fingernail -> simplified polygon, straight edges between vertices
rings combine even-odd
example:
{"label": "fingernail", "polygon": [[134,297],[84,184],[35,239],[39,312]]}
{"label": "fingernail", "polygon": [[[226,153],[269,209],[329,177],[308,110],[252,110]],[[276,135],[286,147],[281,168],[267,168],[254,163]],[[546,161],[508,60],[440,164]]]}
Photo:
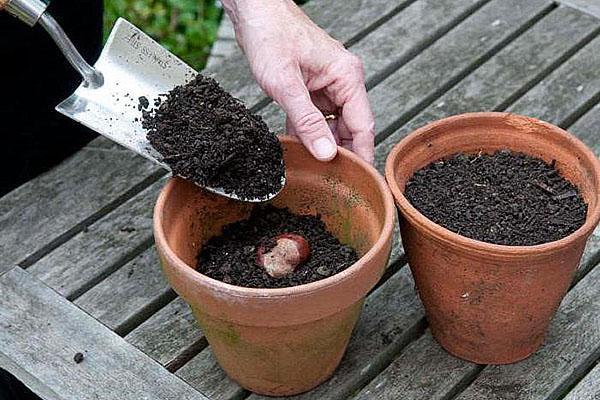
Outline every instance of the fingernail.
{"label": "fingernail", "polygon": [[319,159],[326,159],[330,158],[334,155],[336,150],[336,146],[326,137],[320,137],[312,142],[312,146],[314,151],[316,155]]}

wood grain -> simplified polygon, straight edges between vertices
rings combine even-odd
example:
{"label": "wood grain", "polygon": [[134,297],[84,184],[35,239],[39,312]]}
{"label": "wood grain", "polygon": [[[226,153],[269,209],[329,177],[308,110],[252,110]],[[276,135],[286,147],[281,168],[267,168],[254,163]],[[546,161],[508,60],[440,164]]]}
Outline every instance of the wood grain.
{"label": "wood grain", "polygon": [[584,379],[577,384],[568,394],[564,399],[567,400],[596,400],[600,399],[600,364],[597,364],[584,378]]}
{"label": "wood grain", "polygon": [[210,348],[206,348],[195,357],[187,363],[184,367],[177,371],[176,375],[181,378],[193,387],[207,396],[212,400],[234,400],[244,398],[247,392],[228,377],[219,366]]}
{"label": "wood grain", "polygon": [[600,18],[600,3],[596,0],[560,0],[558,1],[566,6],[572,7],[579,10],[583,12],[589,13],[597,18]]}
{"label": "wood grain", "polygon": [[441,400],[451,398],[457,383],[465,380],[479,372],[481,367],[477,365],[448,355],[434,339],[428,330],[424,335],[411,344],[380,374],[352,399],[357,400],[379,399],[383,400],[406,399],[416,399]]}
{"label": "wood grain", "polygon": [[131,152],[112,151],[117,145],[107,150],[83,149],[52,170],[26,183],[0,199],[0,256],[6,265],[13,265],[39,250],[62,235],[68,235],[71,230],[81,230],[78,225],[100,213],[110,204],[139,184],[145,182],[149,176],[159,171],[158,167]]}
{"label": "wood grain", "polygon": [[486,367],[473,383],[457,398],[458,400],[524,398],[531,400],[541,400],[557,398],[578,378],[580,373],[590,367],[600,355],[600,284],[600,268],[595,268],[568,293],[550,327],[545,345],[536,353],[524,361],[511,365]]}
{"label": "wood grain", "polygon": [[[416,55],[445,32],[458,24],[468,15],[481,6],[484,2],[472,0],[467,1],[459,0],[425,0],[415,2],[374,31],[352,47],[351,51],[362,59],[367,81],[386,73],[388,69],[398,67]],[[281,132],[285,130],[285,114],[276,103],[272,103],[259,112],[268,124],[272,131]],[[502,15],[491,12],[490,18],[497,18]],[[495,3],[502,3],[494,0]]]}
{"label": "wood grain", "polygon": [[127,332],[170,301],[175,298],[175,294],[170,288],[162,272],[156,249],[152,247],[122,267],[103,281],[74,301],[74,303],[104,324],[119,333]]}
{"label": "wood grain", "polygon": [[[22,269],[15,268],[0,277],[0,344],[0,364],[45,399],[62,400],[112,400],[116,399],[179,400],[200,400],[206,398],[97,321],[66,300]],[[72,359],[77,352],[84,353],[84,360],[78,364]]]}
{"label": "wood grain", "polygon": [[180,358],[191,348],[199,346],[204,348],[205,342],[203,334],[196,322],[190,308],[181,298],[177,298],[132,331],[125,337],[127,341],[141,350],[163,365],[167,366],[180,364]]}
{"label": "wood grain", "polygon": [[161,179],[114,210],[76,235],[67,242],[29,267],[28,271],[64,296],[70,298],[78,297],[82,293],[100,281],[129,260],[131,254],[136,254],[149,247],[152,242],[152,214],[153,206],[159,191],[165,183],[165,179]]}

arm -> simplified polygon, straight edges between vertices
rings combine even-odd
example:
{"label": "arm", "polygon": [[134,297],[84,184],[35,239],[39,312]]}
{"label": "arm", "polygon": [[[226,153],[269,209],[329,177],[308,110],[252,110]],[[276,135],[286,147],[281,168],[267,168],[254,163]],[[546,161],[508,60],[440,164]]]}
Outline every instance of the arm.
{"label": "arm", "polygon": [[[245,53],[255,77],[262,89],[283,108],[287,115],[287,132],[297,136],[317,159],[324,161],[332,160],[337,153],[336,143],[352,150],[365,160],[373,163],[374,122],[365,88],[362,62],[316,25],[290,0],[221,0],[234,25],[238,43]],[[325,115],[335,114],[337,119],[326,121]]]}

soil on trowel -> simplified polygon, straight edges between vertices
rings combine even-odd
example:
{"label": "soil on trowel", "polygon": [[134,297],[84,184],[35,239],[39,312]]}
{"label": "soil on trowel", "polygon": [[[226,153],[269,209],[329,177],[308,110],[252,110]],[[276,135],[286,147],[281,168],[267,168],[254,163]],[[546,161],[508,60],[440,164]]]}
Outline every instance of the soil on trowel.
{"label": "soil on trowel", "polygon": [[578,189],[558,173],[554,161],[549,164],[540,159],[505,150],[491,154],[457,155],[433,163],[416,172],[406,184],[405,195],[413,206],[432,221],[456,233],[470,238],[495,244],[510,245],[536,245],[564,238],[575,231],[585,223],[587,206]]}
{"label": "soil on trowel", "polygon": [[142,126],[148,130],[147,137],[151,145],[158,151],[175,175],[179,175],[200,185],[220,188],[226,193],[235,195],[243,199],[262,198],[280,190],[284,171],[282,147],[275,135],[271,133],[261,117],[253,114],[239,101],[223,90],[215,80],[198,74],[195,79],[185,85],[178,86],[154,103],[155,108],[149,110],[149,101],[145,98],[139,98],[139,107],[142,111]]}
{"label": "soil on trowel", "polygon": [[[255,288],[278,288],[294,286],[324,279],[346,269],[358,260],[358,255],[354,249],[342,243],[328,231],[325,225],[318,215],[297,215],[288,210],[267,205],[255,207],[248,218],[225,226],[221,235],[209,239],[200,252],[198,258],[197,270],[210,277],[234,285]],[[262,245],[268,249],[273,247],[273,238],[286,233],[292,233],[305,237],[310,247],[310,254],[307,260],[288,275],[277,278],[270,276],[265,269],[257,264],[257,249]]]}

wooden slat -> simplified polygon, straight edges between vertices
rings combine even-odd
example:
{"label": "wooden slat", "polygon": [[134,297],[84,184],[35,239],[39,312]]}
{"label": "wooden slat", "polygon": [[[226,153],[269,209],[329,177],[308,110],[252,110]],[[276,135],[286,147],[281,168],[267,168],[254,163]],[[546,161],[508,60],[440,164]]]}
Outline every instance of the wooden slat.
{"label": "wooden slat", "polygon": [[[353,53],[361,57],[364,66],[366,81],[370,80],[385,73],[387,69],[396,67],[416,55],[419,51],[455,25],[483,4],[483,1],[468,0],[422,0],[414,3],[364,38],[351,49]],[[282,132],[285,127],[285,114],[276,103],[272,103],[259,112],[259,113],[274,132]],[[490,12],[493,6],[484,7],[481,12]],[[503,14],[497,13],[498,18]],[[502,2],[495,0],[496,4]]]}
{"label": "wooden slat", "polygon": [[[150,208],[147,204],[154,200],[155,195],[144,192],[129,201],[100,223],[92,225],[87,233],[83,233],[72,241],[57,249],[32,267],[32,272],[41,277],[46,282],[68,296],[76,294],[110,270],[116,261],[115,256],[121,257],[131,249],[140,246],[149,238],[150,220],[139,221],[142,225],[136,227],[136,232],[128,235],[127,240],[122,243],[114,239],[114,225],[123,225],[121,221],[134,217]],[[444,3],[434,2],[417,2],[405,10],[392,20],[394,29],[399,30],[401,25],[406,25],[411,21],[432,13],[433,15],[416,24],[414,28],[401,40],[392,40],[398,44],[400,56],[405,56],[413,49],[429,38],[435,22],[442,19],[447,25],[478,3],[472,0],[468,2],[449,0]],[[369,35],[366,48],[372,47],[384,40],[382,47],[390,49],[391,43],[388,37],[377,30],[375,35]],[[396,245],[393,252],[395,261],[401,254],[401,247]],[[96,250],[87,255],[89,247]],[[393,33],[387,27],[384,33]],[[133,225],[129,221],[125,225]]]}
{"label": "wooden slat", "polygon": [[[61,400],[142,399],[152,400],[207,399],[199,393],[101,324],[20,268],[15,268],[0,277],[0,349],[0,364],[45,399]],[[86,356],[80,364],[74,362],[73,357],[79,351]]]}
{"label": "wooden slat", "polygon": [[39,250],[62,235],[67,235],[81,223],[97,214],[109,204],[158,171],[157,167],[130,152],[125,153],[118,151],[106,150],[84,149],[51,171],[23,185],[0,199],[0,256],[4,263],[0,269],[17,263]]}
{"label": "wooden slat", "polygon": [[77,299],[74,303],[110,328],[118,332],[129,331],[132,326],[139,324],[140,320],[155,312],[175,297],[162,273],[156,250],[152,247],[122,267],[103,281]]}
{"label": "wooden slat", "polygon": [[[487,82],[485,92],[487,96],[480,97],[493,109],[495,104],[500,104],[517,89],[510,84],[516,79],[516,84],[523,84],[524,80],[514,75],[509,78],[500,71],[503,64],[494,59],[473,74],[473,78],[469,77],[455,89],[440,99],[439,103],[427,109],[426,113],[431,119],[440,118],[448,114],[467,111],[477,107],[480,98],[476,92],[466,90],[461,86],[472,87],[474,79]],[[453,392],[464,380],[469,378],[476,369],[474,365],[464,364],[464,374],[450,375],[431,380],[432,375],[411,374],[411,380],[418,382],[422,380],[428,383],[425,388],[420,388],[430,393],[438,393],[442,399],[445,394]],[[539,47],[540,42],[527,34],[535,34],[535,28],[543,27],[546,22],[546,29],[552,30],[551,26],[556,20],[551,20],[554,13],[549,16],[547,21],[543,21],[501,53],[497,56],[515,60],[524,57],[523,62],[529,61],[525,54],[528,47],[522,48],[519,40],[523,43],[529,42],[529,49]],[[564,102],[557,102],[553,115],[560,120],[567,118],[577,105],[590,96],[580,91],[582,97],[574,99],[567,97]],[[390,370],[390,374],[398,374],[411,368],[411,358],[407,357],[395,363],[395,369]],[[560,73],[571,76],[579,70],[586,70],[590,67],[586,64],[578,64],[577,58],[572,65],[579,65],[576,69],[563,69]],[[571,37],[579,37],[586,32],[592,32],[595,25],[584,27],[585,23],[579,24],[578,20],[570,19],[571,24],[577,24],[585,29],[576,34],[572,32]],[[583,260],[590,259],[598,250],[598,241],[591,241]],[[386,378],[387,371],[370,386],[368,390],[372,390]],[[423,371],[435,370],[438,360],[432,363],[423,365]],[[560,88],[553,90],[547,90],[545,95],[559,96]],[[388,381],[385,386],[392,394],[396,392],[396,387]],[[557,10],[556,16],[561,20],[565,13],[571,14],[570,11]],[[421,396],[416,388],[414,397],[402,397],[408,399],[430,398]],[[401,388],[405,387],[406,383],[398,380],[397,384]],[[538,31],[537,36],[545,36],[544,31]],[[509,84],[508,91],[496,89],[504,88]],[[584,125],[593,126],[590,116],[590,121]],[[498,76],[498,81],[493,80],[493,76]],[[574,126],[576,135],[579,129]],[[384,392],[376,391],[379,396]],[[584,53],[580,57],[590,56]],[[511,59],[506,55],[512,53]],[[585,21],[591,21],[583,17]]]}
{"label": "wooden slat", "polygon": [[[554,63],[562,61],[565,56],[576,50],[580,41],[588,38],[596,32],[599,26],[599,21],[575,10],[559,8],[543,19],[446,93],[393,133],[378,145],[375,164],[379,170],[383,172],[386,156],[392,147],[411,131],[431,121],[455,114],[481,110],[495,110],[529,85],[534,84],[545,76],[545,69],[554,67]],[[382,96],[387,89],[383,88],[374,98],[376,106],[398,108]]]}
{"label": "wooden slat", "polygon": [[551,325],[545,345],[531,357],[519,363],[502,366],[488,366],[458,398],[460,400],[522,398],[526,394],[529,400],[555,399],[578,378],[580,373],[593,364],[600,356],[600,284],[600,268],[595,268],[568,293]]}
{"label": "wooden slat", "polygon": [[[133,188],[133,194],[149,184],[146,180],[150,175],[159,171],[158,167],[130,152],[123,152],[115,145],[110,145],[118,151],[102,151],[97,148],[105,146],[102,142],[88,147],[41,177],[33,180],[0,199],[0,229],[3,234],[0,243],[0,254],[5,263],[0,270],[18,262],[66,236],[80,231],[90,219],[96,218],[110,209],[112,203],[128,198]],[[397,2],[382,2],[378,0],[313,0],[306,7],[307,12],[325,29],[336,33],[337,37],[344,41],[350,40],[362,30],[377,24],[380,19],[408,4],[411,0],[404,0]],[[238,51],[238,56],[231,56],[212,72],[232,94],[245,100],[251,105],[263,97],[245,66],[246,62]],[[133,187],[138,183],[142,187],[137,189]]]}
{"label": "wooden slat", "polygon": [[[585,22],[589,22],[584,15],[582,21],[576,20],[570,22],[578,22],[579,24],[572,23],[568,26],[574,26],[571,28],[564,28],[570,30],[566,31],[573,37],[582,37],[591,30],[590,24]],[[522,42],[528,42],[530,47],[527,49],[530,49],[538,46],[535,41],[535,33],[541,36],[546,36],[547,32],[546,30],[540,32],[536,31],[530,36],[525,37]],[[559,49],[563,49],[564,52],[564,46],[557,44],[555,48],[554,45],[550,45],[549,51],[541,56],[548,56],[554,53]],[[541,27],[548,27],[557,20],[550,19],[546,24]],[[401,255],[401,247],[398,246],[396,247],[397,251],[395,257]],[[521,50],[520,52],[513,54],[513,55],[521,57],[524,50]],[[501,92],[498,96],[500,98],[496,101],[502,101],[501,95],[505,92]],[[571,12],[569,11],[567,15],[570,15]],[[559,12],[558,17],[562,16]],[[512,93],[512,91],[509,91],[508,94]],[[494,67],[499,69],[499,66]],[[575,27],[579,25],[579,28]],[[468,100],[473,102],[474,100]],[[564,109],[566,113],[566,108]]]}
{"label": "wooden slat", "polygon": [[212,400],[233,400],[245,397],[247,392],[229,378],[218,365],[210,348],[206,348],[183,367],[175,373],[193,387],[206,395]]}
{"label": "wooden slat", "polygon": [[576,135],[589,146],[593,149],[596,154],[600,156],[600,140],[598,140],[598,128],[600,125],[600,102],[590,110],[572,125],[568,130]]}
{"label": "wooden slat", "polygon": [[369,96],[377,124],[379,133],[384,132],[395,124],[400,124],[441,94],[455,82],[463,77],[494,53],[552,6],[548,1],[533,1],[504,0],[489,3],[382,82],[369,92]]}
{"label": "wooden slat", "polygon": [[406,348],[400,355],[384,372],[379,375],[353,399],[358,400],[377,399],[381,400],[406,399],[416,399],[439,400],[451,398],[456,389],[457,383],[463,381],[475,375],[482,367],[448,355],[434,339],[428,330],[424,335]]}
{"label": "wooden slat", "polygon": [[[590,99],[596,102],[595,98],[600,92],[600,37],[597,37],[581,49],[572,57],[521,98],[509,107],[508,111],[516,113],[527,113],[543,120],[551,121],[563,126],[565,117],[561,105],[568,101],[573,113],[585,106]],[[581,138],[600,155],[600,142],[595,134],[592,137],[590,132],[586,132]],[[576,126],[574,130],[580,130]]]}
{"label": "wooden slat", "polygon": [[127,261],[130,254],[135,254],[148,247],[152,241],[152,214],[153,206],[159,190],[164,185],[165,180],[161,179],[111,212],[29,267],[28,271],[43,281],[64,296],[70,298],[78,296],[92,285],[98,282]]}
{"label": "wooden slat", "polygon": [[[312,0],[302,7],[313,21],[336,38],[342,42],[347,42],[352,39],[363,30],[368,29],[387,15],[409,4],[412,0],[389,1],[371,0]],[[251,77],[251,73],[247,61],[240,50],[236,49],[232,55],[210,69],[205,69],[203,73],[215,77],[223,87],[245,102],[249,107],[267,99],[256,82]]]}
{"label": "wooden slat", "polygon": [[596,400],[600,399],[600,364],[597,364],[585,377],[582,381],[577,384],[574,389],[570,391],[564,400]]}
{"label": "wooden slat", "polygon": [[[600,125],[600,102],[569,128],[569,131],[574,134],[592,148],[595,154],[600,157],[600,138],[598,134]],[[580,265],[580,273],[585,273],[591,269],[594,265],[600,263],[600,226],[595,229],[588,242],[584,256]],[[600,93],[600,87],[597,92]]]}
{"label": "wooden slat", "polygon": [[[343,360],[340,366],[332,378],[310,392],[294,397],[294,399],[321,399],[325,398],[340,399],[348,396],[371,379],[411,340],[420,333],[424,326],[424,311],[414,289],[414,282],[408,268],[405,267],[391,278],[368,298]],[[257,399],[264,397],[253,395],[249,399]]]}
{"label": "wooden slat", "polygon": [[600,18],[600,3],[596,0],[560,0],[559,2],[567,6],[575,8],[579,10],[590,14],[596,17],[596,18]]}
{"label": "wooden slat", "polygon": [[205,346],[205,340],[202,331],[196,323],[193,315],[189,307],[182,299],[178,297],[128,334],[124,339],[160,363],[168,367],[181,364],[181,358],[188,352]]}
{"label": "wooden slat", "polygon": [[[598,21],[580,12],[568,9],[560,9],[553,12],[471,74],[452,89],[391,135],[376,147],[375,166],[382,174],[387,155],[400,139],[416,128],[434,120],[465,112],[481,110],[494,110],[520,90],[544,76],[546,69],[552,68],[553,64],[563,59],[564,55],[574,51],[576,44],[597,30],[600,25]],[[588,98],[585,93],[579,91],[580,97],[555,103],[556,112],[566,118],[577,105]],[[402,247],[398,244],[391,260],[394,262],[396,256],[402,257]],[[568,35],[574,42],[561,39]]]}
{"label": "wooden slat", "polygon": [[[486,367],[470,387],[457,398],[461,400],[482,399],[523,399],[534,400],[554,399],[577,378],[579,373],[600,356],[600,302],[598,298],[600,287],[597,283],[600,276],[600,267],[596,269],[582,281],[567,295],[550,328],[546,342],[542,348],[530,358],[517,364]],[[392,399],[401,397],[407,400],[427,398],[433,400],[450,398],[477,374],[481,370],[480,366],[456,358],[444,352],[428,333],[410,346],[383,372],[360,392],[356,399],[376,398],[381,399]]]}

